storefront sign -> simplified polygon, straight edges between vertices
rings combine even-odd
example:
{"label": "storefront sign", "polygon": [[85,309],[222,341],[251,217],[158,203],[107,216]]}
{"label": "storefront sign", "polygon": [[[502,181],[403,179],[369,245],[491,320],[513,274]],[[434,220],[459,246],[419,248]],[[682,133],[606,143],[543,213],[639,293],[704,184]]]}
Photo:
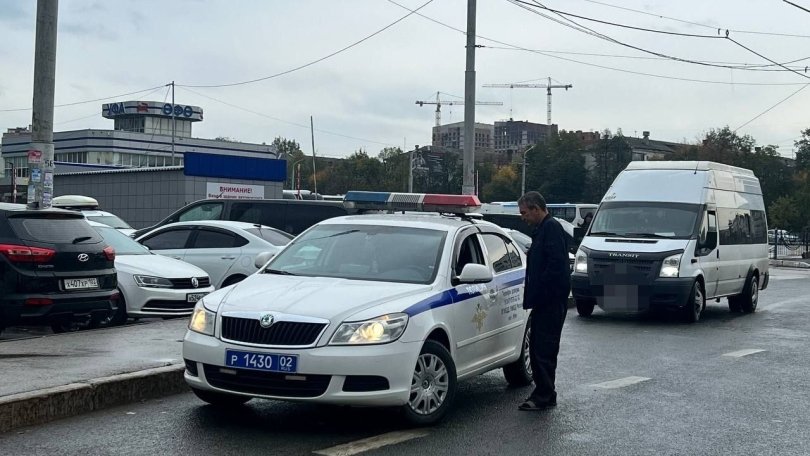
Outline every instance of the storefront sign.
{"label": "storefront sign", "polygon": [[265,191],[264,186],[260,185],[233,184],[229,183],[214,183],[208,182],[206,186],[206,198],[211,199],[220,199],[224,198],[229,199],[264,199]]}

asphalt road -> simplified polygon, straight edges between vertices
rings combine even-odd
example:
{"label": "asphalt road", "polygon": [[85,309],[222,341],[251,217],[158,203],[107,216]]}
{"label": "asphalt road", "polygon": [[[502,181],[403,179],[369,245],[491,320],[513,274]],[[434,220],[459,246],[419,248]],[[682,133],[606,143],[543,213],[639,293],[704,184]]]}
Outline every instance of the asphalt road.
{"label": "asphalt road", "polygon": [[[519,412],[516,407],[530,390],[508,388],[499,371],[462,383],[453,412],[440,425],[425,429],[409,429],[392,410],[338,408],[255,400],[233,412],[222,412],[201,404],[191,393],[117,408],[0,435],[0,454],[27,455],[160,455],[164,454],[257,455],[357,454],[348,450],[405,440],[358,454],[371,455],[801,455],[810,454],[810,395],[806,384],[810,373],[810,279],[810,270],[774,270],[770,288],[762,293],[758,311],[754,315],[730,314],[725,301],[710,304],[700,323],[691,325],[660,318],[641,318],[607,315],[598,310],[591,319],[580,319],[570,310],[564,331],[558,376],[559,407],[550,411],[537,413]],[[371,443],[356,441],[375,437]]]}

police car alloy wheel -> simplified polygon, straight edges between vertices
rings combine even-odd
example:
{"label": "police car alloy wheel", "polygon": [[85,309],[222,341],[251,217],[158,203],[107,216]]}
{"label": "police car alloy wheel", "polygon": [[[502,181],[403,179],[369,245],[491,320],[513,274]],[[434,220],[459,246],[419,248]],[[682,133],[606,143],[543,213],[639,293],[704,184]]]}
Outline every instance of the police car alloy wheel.
{"label": "police car alloy wheel", "polygon": [[450,354],[444,346],[434,340],[427,340],[417,360],[412,377],[409,401],[404,407],[406,419],[416,425],[426,425],[434,423],[441,419],[447,412],[456,394],[457,382],[455,365]]}
{"label": "police car alloy wheel", "polygon": [[503,367],[504,376],[507,382],[511,386],[519,387],[531,384],[533,379],[530,355],[530,344],[531,332],[530,325],[527,325],[524,336],[520,358],[513,363]]}

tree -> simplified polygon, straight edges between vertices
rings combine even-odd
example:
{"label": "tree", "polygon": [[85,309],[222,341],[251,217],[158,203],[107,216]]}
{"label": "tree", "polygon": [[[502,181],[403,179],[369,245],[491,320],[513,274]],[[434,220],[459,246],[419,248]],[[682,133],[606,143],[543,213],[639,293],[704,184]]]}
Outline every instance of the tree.
{"label": "tree", "polygon": [[515,201],[518,199],[520,190],[520,180],[514,166],[510,165],[499,168],[493,176],[492,181],[483,186],[482,196],[485,201]]}
{"label": "tree", "polygon": [[596,202],[600,201],[607,190],[615,178],[630,162],[632,158],[632,151],[624,136],[617,135],[616,136],[605,138],[605,137],[589,149],[593,156],[595,165],[591,170],[587,178],[588,186],[587,184],[588,191],[584,193],[585,199]]}
{"label": "tree", "polygon": [[539,143],[527,154],[526,191],[535,190],[540,192],[549,203],[577,202],[582,200],[587,177],[584,158],[581,152],[581,144],[575,133],[564,133],[552,137],[548,143]]}
{"label": "tree", "polygon": [[795,142],[795,147],[797,148],[795,160],[796,169],[800,171],[810,171],[810,129],[806,129],[800,133],[803,135],[801,140]]}
{"label": "tree", "polygon": [[287,188],[296,188],[296,182],[293,182],[294,177],[297,173],[297,164],[301,164],[301,177],[300,181],[302,186],[311,179],[312,171],[312,164],[310,160],[309,166],[306,166],[305,155],[296,141],[287,139],[280,137],[276,137],[270,145],[275,148],[279,157],[284,157],[287,162]]}

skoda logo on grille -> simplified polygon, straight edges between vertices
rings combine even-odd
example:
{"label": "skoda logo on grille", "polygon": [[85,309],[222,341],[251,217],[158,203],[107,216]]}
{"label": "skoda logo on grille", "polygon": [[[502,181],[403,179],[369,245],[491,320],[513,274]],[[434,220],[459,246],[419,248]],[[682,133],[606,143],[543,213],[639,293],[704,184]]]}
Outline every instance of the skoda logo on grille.
{"label": "skoda logo on grille", "polygon": [[82,253],[78,255],[77,259],[81,262],[87,262],[89,259],[89,255],[85,253]]}
{"label": "skoda logo on grille", "polygon": [[259,319],[260,325],[263,328],[269,328],[274,322],[274,318],[272,314],[266,313],[267,314],[262,314]]}
{"label": "skoda logo on grille", "polygon": [[191,284],[193,288],[198,288],[199,284],[199,282],[197,278],[196,277],[192,277],[191,280]]}

